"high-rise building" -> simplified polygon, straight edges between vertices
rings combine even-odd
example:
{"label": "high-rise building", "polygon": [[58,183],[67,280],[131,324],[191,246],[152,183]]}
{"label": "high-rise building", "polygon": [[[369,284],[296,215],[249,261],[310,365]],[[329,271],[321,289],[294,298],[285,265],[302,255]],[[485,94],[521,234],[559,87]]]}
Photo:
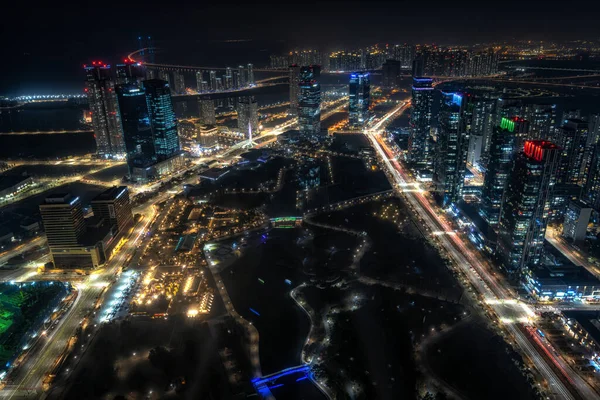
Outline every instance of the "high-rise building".
{"label": "high-rise building", "polygon": [[173,80],[173,89],[176,94],[185,94],[186,90],[184,77],[183,72],[179,71],[175,71],[173,74],[174,79]]}
{"label": "high-rise building", "polygon": [[582,119],[581,110],[579,109],[566,109],[568,110],[564,110],[562,115],[562,119],[561,119],[563,122],[567,120],[580,120]]}
{"label": "high-rise building", "polygon": [[[66,193],[49,195],[40,206],[40,211],[54,268],[95,268],[104,262],[104,253],[98,240],[86,236],[86,224],[84,219],[82,206],[79,197],[74,197]],[[85,242],[92,243],[86,246]]]}
{"label": "high-rise building", "polygon": [[584,190],[584,198],[595,210],[600,212],[600,144],[596,144],[592,149],[590,159]]}
{"label": "high-rise building", "polygon": [[238,66],[238,88],[242,88],[248,86],[248,76],[246,68],[242,65]]}
{"label": "high-rise building", "polygon": [[196,78],[196,82],[197,90],[200,94],[201,93],[207,90],[206,89],[204,86],[204,75],[202,70],[200,70],[195,73]]}
{"label": "high-rise building", "polygon": [[443,99],[439,114],[438,127],[438,136],[434,166],[434,180],[442,197],[443,206],[456,202],[462,198],[462,194],[466,169],[466,160],[469,138],[464,115],[467,103],[466,95],[459,93],[450,93],[442,92]]}
{"label": "high-rise building", "polygon": [[430,136],[433,100],[434,95],[433,84],[433,80],[430,78],[413,77],[412,94],[412,104],[409,127],[410,127],[410,134],[408,142],[408,160],[410,163],[424,167],[430,162]]}
{"label": "high-rise building", "polygon": [[171,82],[172,82],[170,73],[168,71],[164,70],[159,70],[158,75],[158,79],[159,79],[166,81],[171,87]]}
{"label": "high-rise building", "polygon": [[247,64],[248,76],[248,85],[254,85],[255,83],[254,73],[253,68],[253,64],[249,64],[251,63]]}
{"label": "high-rise building", "polygon": [[135,181],[141,181],[145,179],[146,171],[150,168],[157,162],[157,158],[151,126],[146,95],[143,89],[136,85],[132,84],[116,85],[116,90],[118,101],[119,113],[121,117],[122,129],[124,133],[125,143],[129,173],[130,178]]}
{"label": "high-rise building", "polygon": [[92,122],[98,155],[105,157],[110,157],[123,154],[125,149],[119,114],[117,111],[117,102],[113,82],[110,75],[110,66],[100,62],[95,61],[90,65],[85,65],[84,67],[86,74],[86,89],[90,109],[92,117]]}
{"label": "high-rise building", "polygon": [[401,72],[401,63],[397,60],[389,59],[384,62],[382,66],[383,80],[382,85],[387,88],[394,88],[398,86],[398,84]]}
{"label": "high-rise building", "polygon": [[214,100],[206,99],[199,99],[198,101],[199,113],[199,117],[202,124],[209,125],[216,125],[216,120],[215,107]]}
{"label": "high-rise building", "polygon": [[177,122],[174,111],[168,82],[160,80],[146,80],[143,83],[147,101],[156,154],[158,161],[163,161],[179,154],[180,150],[177,127]]}
{"label": "high-rise building", "polygon": [[290,114],[294,115],[298,115],[299,93],[300,67],[298,65],[294,64],[294,65],[289,66],[289,79],[290,83],[289,85],[290,91]]}
{"label": "high-rise building", "polygon": [[92,209],[95,216],[104,218],[112,228],[115,234],[124,232],[133,225],[133,217],[131,204],[127,186],[116,186],[106,190],[94,198],[91,202]]}
{"label": "high-rise building", "polygon": [[481,157],[489,151],[491,136],[493,131],[495,118],[495,108],[497,100],[492,92],[486,92],[475,94],[472,102],[473,106],[472,115],[472,120],[470,126],[470,140],[468,158],[469,165],[476,165],[480,163]]}
{"label": "high-rise building", "polygon": [[565,184],[583,184],[586,176],[586,170],[588,166],[586,160],[589,126],[587,122],[579,119],[567,119],[564,123],[558,130],[556,136],[556,143],[562,150],[561,160],[557,178],[558,183]]}
{"label": "high-rise building", "polygon": [[116,64],[116,83],[119,84],[126,84],[124,83],[136,84],[140,83],[145,77],[145,72],[143,67],[141,63],[133,61],[129,59],[124,59],[123,63]]}
{"label": "high-rise building", "polygon": [[218,89],[217,84],[217,80],[216,71],[212,70],[210,71],[209,72],[209,77],[210,89],[211,91],[215,91]]}
{"label": "high-rise building", "polygon": [[354,73],[350,75],[349,88],[349,122],[351,127],[362,127],[369,120],[370,92],[370,77],[368,73]]}
{"label": "high-rise building", "polygon": [[587,227],[591,216],[592,208],[586,203],[578,200],[576,201],[570,201],[566,209],[563,226],[563,236],[571,240],[576,243],[582,242],[586,238],[587,232]]}
{"label": "high-rise building", "polygon": [[258,133],[258,105],[256,99],[252,96],[245,96],[239,98],[237,111],[238,115],[238,130],[248,136],[251,131],[254,136]]}
{"label": "high-rise building", "polygon": [[484,180],[484,184],[482,190],[482,206],[480,212],[481,216],[492,226],[499,224],[501,206],[507,181],[514,159],[517,150],[516,146],[515,123],[511,120],[503,118],[501,125],[495,128],[491,138],[489,153],[489,158]]}
{"label": "high-rise building", "polygon": [[518,275],[526,268],[540,264],[546,228],[550,212],[550,201],[560,159],[560,148],[552,142],[540,140],[531,140],[525,142],[523,151],[517,157],[508,179],[503,202],[499,226],[498,251],[503,266],[509,273]]}
{"label": "high-rise building", "polygon": [[531,138],[537,138],[546,140],[550,140],[553,136],[556,122],[556,105],[550,104],[527,104],[524,106],[523,117],[530,122],[530,134]]}
{"label": "high-rise building", "polygon": [[241,82],[240,72],[239,69],[234,69],[232,73],[233,77],[233,87],[234,89],[238,89],[242,87]]}
{"label": "high-rise building", "polygon": [[77,247],[85,233],[86,229],[81,201],[79,197],[73,197],[71,194],[65,193],[49,195],[40,206],[40,211],[48,244],[51,249],[57,247]]}
{"label": "high-rise building", "polygon": [[224,88],[227,90],[229,90],[233,88],[233,75],[232,68],[230,67],[226,67],[226,71],[224,77]]}
{"label": "high-rise building", "polygon": [[321,89],[319,81],[320,79],[320,66],[305,66],[300,69],[299,92],[298,120],[299,130],[301,134],[312,136],[320,135],[321,127],[320,119],[321,117]]}

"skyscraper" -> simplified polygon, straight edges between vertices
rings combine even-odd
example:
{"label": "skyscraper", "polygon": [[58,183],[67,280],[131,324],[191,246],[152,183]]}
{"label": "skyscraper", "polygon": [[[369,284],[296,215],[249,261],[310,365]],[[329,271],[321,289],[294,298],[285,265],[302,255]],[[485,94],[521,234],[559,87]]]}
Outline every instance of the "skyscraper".
{"label": "skyscraper", "polygon": [[409,125],[410,130],[410,134],[408,142],[408,161],[412,164],[418,165],[424,168],[430,161],[430,156],[429,152],[430,144],[430,136],[433,100],[434,93],[432,84],[433,82],[431,78],[413,77],[412,96],[412,106]]}
{"label": "skyscraper", "polygon": [[50,248],[63,247],[77,247],[85,233],[86,229],[81,201],[79,197],[73,197],[71,194],[65,193],[49,195],[40,206],[40,211],[42,218],[48,244]]}
{"label": "skyscraper", "polygon": [[294,115],[298,115],[299,93],[300,67],[298,65],[294,64],[294,65],[289,66],[289,79],[290,85],[289,83],[290,93],[290,114]]}
{"label": "skyscraper", "polygon": [[200,94],[201,93],[207,90],[206,89],[204,85],[204,79],[203,72],[204,71],[200,70],[195,73],[196,78],[196,82],[197,90]]}
{"label": "skyscraper", "polygon": [[100,62],[95,61],[90,65],[84,66],[86,74],[86,89],[90,109],[92,116],[92,122],[98,155],[108,157],[123,154],[125,150],[119,115],[117,109],[116,96],[114,90],[114,83],[111,78],[110,73],[110,66]]}
{"label": "skyscraper", "polygon": [[442,204],[445,206],[456,202],[462,198],[466,166],[466,160],[469,136],[466,126],[466,120],[463,115],[467,101],[462,93],[450,93],[442,92],[443,99],[439,114],[438,129],[438,136],[434,167],[434,180],[442,197]]}
{"label": "skyscraper", "polygon": [[123,233],[133,225],[133,217],[129,194],[127,186],[114,186],[101,193],[92,200],[91,204],[94,216],[103,217],[114,230],[115,233]]}
{"label": "skyscraper", "polygon": [[233,77],[232,68],[230,67],[226,67],[226,71],[224,77],[224,88],[227,90],[229,90],[233,88]]}
{"label": "skyscraper", "polygon": [[523,151],[517,157],[509,177],[504,197],[499,225],[498,254],[501,258],[503,267],[511,274],[520,274],[526,268],[539,264],[542,255],[545,233],[549,215],[552,191],[560,159],[560,148],[552,142],[540,140],[531,140],[525,142]]}
{"label": "skyscraper", "polygon": [[217,89],[217,80],[216,71],[212,70],[210,71],[209,72],[209,76],[210,90],[212,91],[216,91]]}
{"label": "skyscraper", "polygon": [[565,184],[583,184],[586,173],[587,164],[586,160],[589,124],[587,122],[579,119],[569,119],[564,121],[564,124],[558,129],[556,137],[556,144],[562,148],[561,160],[557,178],[558,183]]}
{"label": "skyscraper", "polygon": [[150,119],[150,123],[152,130],[156,155],[159,162],[166,160],[178,154],[180,150],[177,126],[177,122],[174,111],[168,83],[161,80],[148,80],[143,82]]}
{"label": "skyscraper", "polygon": [[248,85],[254,85],[255,83],[254,73],[253,68],[253,64],[249,64],[247,65],[248,73]]}
{"label": "skyscraper", "polygon": [[370,92],[370,77],[368,73],[354,73],[350,75],[349,90],[349,122],[352,127],[362,127],[369,120]]}
{"label": "skyscraper", "polygon": [[253,135],[256,135],[258,132],[258,105],[256,99],[252,96],[245,96],[239,98],[237,111],[238,117],[238,130],[248,136],[251,130]]}
{"label": "skyscraper", "polygon": [[176,94],[185,94],[186,89],[185,85],[185,81],[183,73],[180,71],[175,71],[173,74],[174,79],[173,82],[173,89]]}
{"label": "skyscraper", "polygon": [[214,100],[206,99],[198,99],[199,114],[200,120],[203,124],[208,125],[216,125],[216,120],[215,107]]}
{"label": "skyscraper", "polygon": [[401,62],[397,60],[393,60],[389,59],[384,62],[382,66],[383,80],[382,85],[387,88],[394,88],[398,86],[398,81],[400,76],[401,70]]}
{"label": "skyscraper", "polygon": [[584,198],[596,211],[600,211],[600,144],[597,144],[592,147],[586,179],[584,191]]}
{"label": "skyscraper", "polygon": [[320,77],[320,66],[305,66],[300,69],[299,94],[298,121],[300,133],[305,135],[316,136],[320,134],[321,128],[320,120],[321,114],[321,90],[319,81]]}
{"label": "skyscraper", "polygon": [[481,157],[489,151],[491,136],[494,128],[496,97],[490,92],[476,93],[471,101],[473,106],[472,111],[472,119],[470,125],[470,139],[467,163],[474,166],[479,164]]}
{"label": "skyscraper", "polygon": [[148,179],[148,175],[147,171],[157,162],[157,159],[151,127],[146,95],[143,89],[136,85],[130,84],[116,85],[116,90],[118,101],[119,112],[121,116],[122,127],[124,134],[128,168],[130,177],[134,181],[142,181]]}
{"label": "skyscraper", "polygon": [[86,237],[86,227],[80,198],[67,193],[49,195],[40,206],[40,210],[51,257],[55,268],[95,268],[104,262],[104,253],[101,249],[102,245],[95,237]]}
{"label": "skyscraper", "polygon": [[246,68],[242,65],[238,66],[238,88],[242,88],[248,86],[248,76]]}
{"label": "skyscraper", "polygon": [[501,125],[495,128],[491,138],[489,153],[489,160],[485,174],[484,183],[482,190],[482,205],[480,213],[485,220],[491,225],[496,225],[499,223],[502,200],[507,181],[517,149],[516,146],[515,123],[509,119],[503,118]]}
{"label": "skyscraper", "polygon": [[116,64],[116,84],[123,84],[127,83],[136,84],[140,82],[144,79],[145,75],[144,69],[141,63],[133,61],[129,59],[124,59],[123,63]]}

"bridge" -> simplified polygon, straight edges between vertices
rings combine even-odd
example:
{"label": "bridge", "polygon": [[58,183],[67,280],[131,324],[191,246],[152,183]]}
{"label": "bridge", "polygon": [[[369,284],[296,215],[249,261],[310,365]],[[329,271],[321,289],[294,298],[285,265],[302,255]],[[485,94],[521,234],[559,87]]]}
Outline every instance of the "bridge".
{"label": "bridge", "polygon": [[0,136],[5,136],[26,135],[43,135],[64,134],[68,134],[89,133],[93,133],[93,130],[89,129],[85,129],[81,130],[72,130],[50,131],[30,131],[8,132],[0,132]]}
{"label": "bridge", "polygon": [[568,68],[546,67],[525,66],[513,65],[508,65],[510,66],[506,66],[506,68],[513,69],[522,69],[539,70],[558,71],[581,72],[583,72],[600,73],[600,69],[582,69]]}
{"label": "bridge", "polygon": [[310,378],[310,365],[298,365],[300,366],[291,367],[269,375],[252,379],[252,383],[254,387],[263,398],[267,398],[272,397],[271,390],[285,385],[283,383],[279,383],[278,380],[284,377],[294,374],[300,375],[294,382],[298,382]]}

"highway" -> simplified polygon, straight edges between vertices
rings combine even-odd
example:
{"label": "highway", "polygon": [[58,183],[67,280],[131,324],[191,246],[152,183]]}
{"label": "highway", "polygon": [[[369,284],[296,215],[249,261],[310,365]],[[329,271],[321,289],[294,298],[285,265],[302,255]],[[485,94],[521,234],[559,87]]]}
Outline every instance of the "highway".
{"label": "highway", "polygon": [[107,262],[105,267],[93,273],[86,281],[76,284],[79,294],[74,303],[55,329],[40,338],[42,347],[25,360],[24,364],[15,370],[10,378],[11,384],[0,392],[0,398],[9,399],[27,397],[32,388],[39,389],[46,374],[52,370],[57,359],[65,349],[68,341],[80,326],[84,318],[91,310],[104,289],[112,284],[119,269],[124,266],[127,259],[132,255],[156,213],[155,204],[163,198],[154,198],[151,203],[138,207],[134,212],[144,214],[144,219],[137,224],[129,240],[117,255]]}
{"label": "highway", "polygon": [[[434,209],[430,200],[425,194],[409,177],[382,136],[382,129],[404,110],[410,102],[403,102],[381,118],[374,121],[364,132],[381,158],[394,187],[401,192],[411,208],[430,230],[446,252],[455,262],[456,267],[462,272],[488,305],[496,314],[522,351],[527,355],[550,386],[556,399],[576,399],[573,395],[541,355],[526,335],[518,328],[517,323],[529,323],[536,314],[525,304],[516,300],[508,287],[479,253],[457,233],[453,229],[444,216]],[[585,399],[596,399],[600,398],[584,380],[565,364],[566,377]],[[558,365],[565,361],[559,357],[554,357]],[[414,186],[417,190],[401,190],[408,186]]]}

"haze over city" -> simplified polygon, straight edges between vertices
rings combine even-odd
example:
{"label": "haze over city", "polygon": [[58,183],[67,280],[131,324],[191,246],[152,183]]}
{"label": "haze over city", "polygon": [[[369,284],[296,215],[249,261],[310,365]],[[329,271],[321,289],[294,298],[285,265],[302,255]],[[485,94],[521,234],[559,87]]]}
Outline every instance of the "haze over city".
{"label": "haze over city", "polygon": [[451,3],[351,2],[180,4],[13,4],[6,19],[0,85],[0,399],[416,399],[600,399],[600,35],[598,7],[543,2]]}

